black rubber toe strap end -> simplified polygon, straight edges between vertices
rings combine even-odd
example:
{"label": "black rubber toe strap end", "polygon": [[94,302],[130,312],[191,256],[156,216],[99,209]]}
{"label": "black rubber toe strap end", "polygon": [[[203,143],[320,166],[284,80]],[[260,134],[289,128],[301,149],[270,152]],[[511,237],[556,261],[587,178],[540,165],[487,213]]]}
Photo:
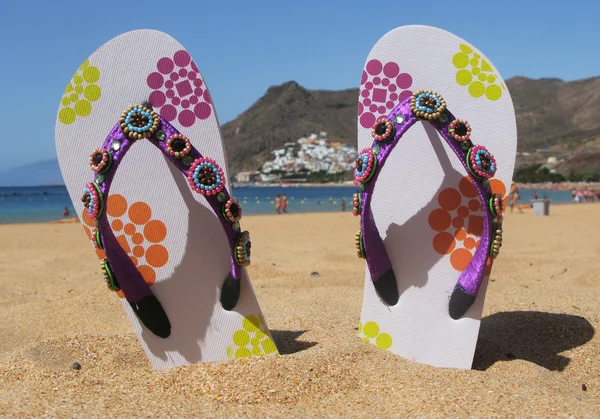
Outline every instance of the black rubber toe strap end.
{"label": "black rubber toe strap end", "polygon": [[169,337],[171,332],[171,324],[162,306],[156,297],[152,295],[150,295],[135,303],[129,303],[133,310],[144,326],[157,336],[164,338]]}
{"label": "black rubber toe strap end", "polygon": [[220,296],[220,302],[224,310],[230,311],[234,309],[237,304],[240,297],[241,289],[241,281],[234,278],[231,272],[230,272],[223,283]]}
{"label": "black rubber toe strap end", "polygon": [[395,275],[393,269],[389,269],[375,281],[373,283],[376,291],[381,299],[388,305],[393,306],[397,304],[399,300],[399,294]]}
{"label": "black rubber toe strap end", "polygon": [[476,297],[473,296],[465,291],[464,288],[457,284],[453,291],[452,295],[449,302],[449,314],[452,319],[457,320],[463,317],[466,312],[468,311],[475,301]]}

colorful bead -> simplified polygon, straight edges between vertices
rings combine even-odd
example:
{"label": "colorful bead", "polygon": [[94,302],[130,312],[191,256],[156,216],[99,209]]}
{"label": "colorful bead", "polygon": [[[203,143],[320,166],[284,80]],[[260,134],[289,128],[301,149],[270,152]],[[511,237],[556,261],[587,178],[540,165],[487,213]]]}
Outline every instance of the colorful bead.
{"label": "colorful bead", "polygon": [[218,202],[225,202],[227,198],[226,194],[224,192],[220,192],[216,195]]}
{"label": "colorful bead", "polygon": [[110,144],[110,146],[113,151],[117,151],[120,150],[121,146],[121,143],[117,140],[113,140]]}
{"label": "colorful bead", "polygon": [[462,150],[466,152],[468,152],[471,147],[473,147],[473,143],[469,140],[464,140],[459,143]]}
{"label": "colorful bead", "polygon": [[183,165],[187,167],[191,166],[192,165],[194,161],[192,157],[188,155],[189,156],[185,156],[182,160]]}
{"label": "colorful bead", "polygon": [[393,124],[386,118],[382,117],[377,120],[375,124],[372,128],[371,134],[374,139],[378,141],[386,141],[393,138],[394,128]]}
{"label": "colorful bead", "polygon": [[244,231],[239,235],[236,243],[235,250],[234,254],[236,263],[240,266],[246,266],[250,265],[251,257],[251,243],[249,233],[248,231]]}
{"label": "colorful bead", "polygon": [[162,130],[157,130],[155,134],[155,138],[159,140],[159,141],[163,141],[167,138],[166,133]]}
{"label": "colorful bead", "polygon": [[190,141],[187,137],[182,134],[175,134],[170,137],[167,141],[166,151],[172,156],[177,159],[181,159],[186,156],[191,152],[191,146]]}
{"label": "colorful bead", "polygon": [[88,183],[84,189],[84,194],[81,199],[85,207],[88,211],[88,213],[92,218],[97,219],[101,214],[103,210],[104,206],[103,194],[96,183],[92,182]]}
{"label": "colorful bead", "polygon": [[361,211],[362,203],[362,201],[360,193],[355,193],[354,192],[352,201],[353,209],[353,215],[356,216],[360,215]]}
{"label": "colorful bead", "polygon": [[89,162],[90,166],[94,172],[101,173],[107,171],[110,167],[112,163],[112,156],[106,149],[99,148],[90,154]]}
{"label": "colorful bead", "polygon": [[364,250],[363,237],[362,230],[359,230],[356,235],[355,240],[356,248],[357,252],[357,256],[364,259],[366,258]]}
{"label": "colorful bead", "polygon": [[442,123],[446,123],[448,120],[448,116],[446,114],[442,114],[441,116],[440,114],[439,121]]}
{"label": "colorful bead", "polygon": [[232,230],[236,232],[240,232],[241,231],[241,227],[239,222],[236,222],[232,224]]}
{"label": "colorful bead", "polygon": [[503,233],[502,224],[499,222],[494,222],[493,227],[493,232],[492,237],[493,237],[490,248],[489,254],[492,259],[495,259],[498,255],[500,251],[502,244],[502,237]]}
{"label": "colorful bead", "polygon": [[223,215],[229,222],[234,223],[239,221],[242,217],[242,208],[240,204],[237,200],[232,198],[226,202],[223,206],[222,211]]}
{"label": "colorful bead", "polygon": [[403,123],[404,121],[404,116],[401,114],[397,114],[394,118],[394,122],[399,125]]}
{"label": "colorful bead", "polygon": [[489,193],[491,192],[491,187],[490,183],[488,179],[482,179],[481,182],[482,187]]}
{"label": "colorful bead", "polygon": [[493,177],[496,171],[496,162],[493,156],[488,152],[486,148],[480,145],[476,145],[471,148],[467,154],[467,164],[472,174],[478,177],[489,179]]}
{"label": "colorful bead", "polygon": [[411,95],[410,105],[411,111],[416,117],[429,120],[437,120],[446,109],[446,101],[438,94],[430,90],[419,90]]}
{"label": "colorful bead", "polygon": [[455,119],[450,124],[448,128],[448,133],[450,137],[459,142],[470,140],[470,136],[471,130],[469,123],[465,120]]}
{"label": "colorful bead", "polygon": [[108,287],[112,291],[118,291],[121,289],[119,283],[114,274],[107,259],[106,258],[101,261],[101,268],[103,273],[103,277]]}
{"label": "colorful bead", "polygon": [[377,165],[377,160],[373,152],[370,148],[365,148],[367,149],[362,150],[355,162],[356,164],[354,172],[354,184],[357,186],[364,183],[368,182],[374,173]]}
{"label": "colorful bead", "polygon": [[95,183],[99,185],[101,185],[104,181],[105,180],[105,176],[102,174],[97,174],[95,178]]}
{"label": "colorful bead", "polygon": [[94,226],[91,230],[91,240],[92,244],[96,250],[102,250],[103,248],[100,232],[98,228]]}
{"label": "colorful bead", "polygon": [[503,203],[502,196],[499,194],[492,194],[494,195],[490,198],[489,205],[491,213],[496,217],[500,217],[502,215],[503,207]]}
{"label": "colorful bead", "polygon": [[189,169],[187,177],[190,185],[193,190],[205,196],[215,195],[223,189],[225,185],[225,177],[222,170],[213,159],[203,157],[195,160]]}
{"label": "colorful bead", "polygon": [[152,110],[145,106],[139,104],[128,107],[122,114],[120,120],[120,126],[123,133],[130,138],[134,140],[137,140],[151,137],[160,127],[160,120],[157,114]]}

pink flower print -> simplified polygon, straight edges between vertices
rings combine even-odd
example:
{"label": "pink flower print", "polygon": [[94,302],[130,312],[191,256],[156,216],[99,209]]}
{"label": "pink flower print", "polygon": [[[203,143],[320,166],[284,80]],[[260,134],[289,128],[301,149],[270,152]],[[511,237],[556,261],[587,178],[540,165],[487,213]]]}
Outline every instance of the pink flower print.
{"label": "pink flower print", "polygon": [[358,111],[359,120],[362,127],[367,128],[371,128],[379,117],[385,116],[401,101],[412,95],[412,93],[409,89],[412,84],[412,77],[407,73],[400,73],[400,69],[397,63],[393,62],[389,62],[384,65],[378,60],[373,59],[368,62],[365,70],[362,75],[359,98]]}
{"label": "pink flower print", "polygon": [[170,122],[177,119],[182,126],[189,127],[193,125],[197,119],[203,120],[208,118],[212,113],[211,100],[209,92],[202,80],[196,65],[187,51],[182,50],[175,52],[172,58],[166,57],[159,59],[156,66],[158,71],[147,75],[147,85],[154,90],[150,95],[149,100],[155,110],[163,117]]}

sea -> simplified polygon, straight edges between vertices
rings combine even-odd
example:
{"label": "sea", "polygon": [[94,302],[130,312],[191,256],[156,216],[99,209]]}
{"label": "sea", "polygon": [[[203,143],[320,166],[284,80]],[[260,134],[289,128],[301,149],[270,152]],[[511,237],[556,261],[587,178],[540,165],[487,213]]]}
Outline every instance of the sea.
{"label": "sea", "polygon": [[[358,189],[353,186],[320,186],[252,187],[234,187],[233,196],[239,200],[243,207],[243,215],[275,214],[274,203],[276,195],[285,193],[288,199],[288,213],[337,212],[341,211],[341,201],[343,197],[346,202],[346,211],[351,211],[352,196]],[[63,217],[63,212],[65,207],[70,211],[69,217],[75,217],[76,215],[65,186],[38,186],[34,187],[0,187],[0,224],[19,223],[35,223],[59,220]],[[540,197],[544,194],[550,198],[553,204],[572,203],[570,191],[537,191]],[[529,190],[520,190],[520,203],[527,203],[535,191]]]}

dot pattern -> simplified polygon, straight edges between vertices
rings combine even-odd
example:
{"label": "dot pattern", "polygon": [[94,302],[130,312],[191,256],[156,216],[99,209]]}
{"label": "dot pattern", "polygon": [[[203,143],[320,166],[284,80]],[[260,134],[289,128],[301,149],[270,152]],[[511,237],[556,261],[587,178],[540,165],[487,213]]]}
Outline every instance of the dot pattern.
{"label": "dot pattern", "polygon": [[472,97],[477,98],[484,97],[491,101],[495,101],[501,98],[503,91],[507,89],[503,83],[498,84],[499,79],[488,62],[485,60],[469,46],[465,44],[459,44],[460,51],[455,54],[452,59],[452,63],[457,70],[456,81],[460,86],[468,86],[468,92]]}
{"label": "dot pattern", "polygon": [[[440,255],[449,255],[451,265],[456,271],[463,272],[468,266],[479,244],[483,231],[483,210],[490,210],[486,207],[482,208],[474,185],[469,177],[465,176],[460,180],[458,188],[446,188],[439,192],[438,199],[439,207],[435,209],[429,214],[428,221],[430,227],[434,233],[432,244],[434,250]],[[492,192],[501,195],[504,206],[508,199],[504,183],[496,179],[489,180]],[[491,271],[491,259],[486,267],[486,276]]]}
{"label": "dot pattern", "polygon": [[204,84],[196,65],[187,51],[179,50],[171,57],[163,57],[158,60],[156,66],[157,70],[148,75],[146,81],[148,86],[153,90],[149,97],[150,102],[155,110],[164,118],[170,122],[177,120],[184,127],[191,127],[197,119],[204,120],[210,117],[212,110],[210,93]]}
{"label": "dot pattern", "polygon": [[92,110],[92,103],[101,98],[101,89],[97,83],[100,79],[100,71],[97,67],[89,65],[89,60],[86,60],[79,68],[64,91],[58,116],[59,121],[65,125],[69,125],[75,122],[78,117],[82,118],[91,114]]}
{"label": "dot pattern", "polygon": [[393,345],[393,340],[390,334],[381,331],[379,326],[376,322],[368,321],[363,326],[363,322],[359,323],[358,334],[365,342],[369,343],[373,343],[379,347],[383,349],[388,349]]}
{"label": "dot pattern", "polygon": [[242,322],[242,328],[234,332],[232,336],[232,345],[228,346],[226,352],[228,359],[234,359],[245,358],[255,356],[263,356],[271,354],[279,355],[276,346],[269,334],[266,324],[262,315],[247,315]]}
{"label": "dot pattern", "polygon": [[412,95],[410,90],[413,80],[410,74],[402,72],[398,64],[394,62],[388,62],[384,64],[380,60],[373,59],[368,62],[362,75],[359,97],[358,110],[359,123],[364,128],[371,128],[379,118],[388,114],[391,109],[398,103]]}
{"label": "dot pattern", "polygon": [[[151,287],[156,281],[156,271],[167,264],[169,257],[169,251],[161,244],[167,236],[167,227],[162,221],[152,218],[152,211],[148,204],[141,202],[135,202],[130,205],[122,195],[114,194],[108,196],[106,209],[112,230],[120,246],[128,255],[143,277],[145,282]],[[87,215],[87,210],[83,211],[82,217],[86,233],[91,241],[94,224],[94,219]],[[97,257],[102,260],[106,257],[102,249],[96,248]],[[116,292],[120,297],[124,298],[122,291]]]}

